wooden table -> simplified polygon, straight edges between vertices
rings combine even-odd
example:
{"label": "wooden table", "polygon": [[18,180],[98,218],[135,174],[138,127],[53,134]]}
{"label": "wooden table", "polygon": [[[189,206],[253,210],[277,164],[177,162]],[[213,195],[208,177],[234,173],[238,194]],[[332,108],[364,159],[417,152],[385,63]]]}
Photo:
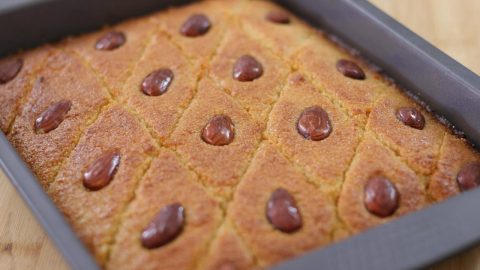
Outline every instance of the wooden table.
{"label": "wooden table", "polygon": [[[478,74],[480,74],[480,0],[370,0],[376,5],[420,35]],[[68,268],[60,255],[19,196],[13,188],[4,174],[0,170],[0,269],[47,269],[51,270]],[[480,247],[471,250],[437,265],[431,269],[437,270],[458,269],[480,269]]]}

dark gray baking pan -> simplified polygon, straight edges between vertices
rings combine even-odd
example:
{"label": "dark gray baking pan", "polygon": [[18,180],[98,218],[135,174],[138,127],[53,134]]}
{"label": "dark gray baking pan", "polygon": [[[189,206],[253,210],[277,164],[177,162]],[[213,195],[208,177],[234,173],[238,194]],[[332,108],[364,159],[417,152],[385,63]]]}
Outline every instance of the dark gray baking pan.
{"label": "dark gray baking pan", "polygon": [[[425,101],[434,112],[445,117],[473,143],[480,146],[480,78],[402,26],[367,2],[358,0],[279,0],[279,2],[315,26],[326,30],[342,39],[345,43],[359,51],[361,55],[378,66],[399,84]],[[335,270],[354,269],[358,270],[411,269],[422,268],[468,248],[480,242],[480,188],[461,195],[368,231],[334,245],[310,253],[277,266],[277,269],[324,269]],[[190,1],[154,0],[0,0],[0,55],[6,55],[21,48],[29,48],[70,35],[96,29],[105,24],[159,10],[173,4],[182,4]],[[33,175],[16,153],[3,134],[0,134],[0,164],[17,189],[72,268],[81,270],[98,268],[93,259],[38,183]]]}

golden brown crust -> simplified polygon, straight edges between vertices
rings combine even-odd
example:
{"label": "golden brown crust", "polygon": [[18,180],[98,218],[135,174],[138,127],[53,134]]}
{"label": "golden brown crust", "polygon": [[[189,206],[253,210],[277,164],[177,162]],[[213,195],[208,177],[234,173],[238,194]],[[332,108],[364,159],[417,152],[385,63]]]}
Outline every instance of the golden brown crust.
{"label": "golden brown crust", "polygon": [[[122,217],[122,224],[114,243],[107,269],[194,269],[199,257],[206,252],[207,243],[213,236],[220,223],[221,214],[218,202],[208,196],[204,190],[197,184],[195,175],[184,168],[174,154],[167,151],[162,153],[152,163],[135,194],[135,198]],[[147,250],[141,245],[140,236],[142,231],[162,207],[175,202],[181,203],[185,210],[186,222],[181,234],[174,240],[163,247]]]}
{"label": "golden brown crust", "polygon": [[[47,61],[46,65],[38,74],[28,99],[21,112],[17,117],[9,136],[10,140],[23,158],[36,174],[42,183],[46,184],[53,179],[61,164],[75,145],[83,130],[88,123],[95,119],[102,106],[106,105],[108,101],[108,96],[107,92],[93,74],[88,70],[74,57],[62,51],[56,51]],[[50,105],[63,99],[72,101],[72,107],[65,119],[56,129],[44,134],[37,134],[34,129],[35,119]]]}
{"label": "golden brown crust", "polygon": [[[341,110],[333,104],[314,87],[307,80],[301,73],[295,73],[288,77],[288,83],[271,113],[267,129],[267,135],[269,139],[277,144],[279,148],[284,150],[291,159],[304,168],[306,172],[321,188],[330,193],[338,194],[342,182],[343,174],[353,156],[360,137],[360,130],[351,119],[344,114]],[[332,126],[332,132],[328,137],[320,141],[306,140],[297,130],[297,121],[303,110],[312,106],[320,106],[328,113]]]}
{"label": "golden brown crust", "polygon": [[[193,68],[182,55],[181,51],[169,42],[163,33],[157,33],[154,37],[151,44],[147,47],[142,57],[138,62],[131,76],[126,83],[122,91],[116,93],[121,101],[125,103],[139,114],[153,130],[161,140],[164,140],[173,130],[184,108],[187,107],[194,94],[200,70],[198,67]],[[165,68],[172,70],[174,76],[172,81],[166,92],[160,96],[150,96],[146,95],[141,91],[140,87],[145,77],[155,70]]]}
{"label": "golden brown crust", "polygon": [[[99,263],[103,265],[106,261],[108,252],[122,214],[126,206],[133,197],[135,188],[147,167],[149,156],[156,153],[155,144],[146,131],[142,129],[134,117],[125,110],[117,106],[113,106],[101,114],[96,122],[87,129],[76,147],[54,181],[50,183],[48,192],[57,205],[68,219],[79,236],[96,256]],[[120,156],[120,164],[116,173],[109,185],[97,191],[88,190],[83,184],[83,173],[93,161],[103,154],[110,151],[117,151]]]}
{"label": "golden brown crust", "polygon": [[[202,260],[198,269],[217,270],[222,269],[223,266],[226,269],[246,270],[253,269],[258,269],[255,265],[254,259],[245,245],[242,240],[235,231],[231,224],[226,224],[219,229],[218,234],[211,245],[210,250]],[[228,265],[232,268],[227,268]]]}
{"label": "golden brown crust", "polygon": [[[76,53],[89,64],[107,85],[110,91],[117,94],[122,90],[124,85],[136,63],[141,56],[145,48],[148,44],[152,35],[156,29],[156,20],[150,16],[145,18],[128,21],[117,25],[113,27],[109,27],[97,32],[66,40],[66,48]],[[126,43],[122,46],[114,50],[109,51],[99,50],[95,50],[95,44],[102,36],[111,31],[118,31],[124,33],[126,38]]]}
{"label": "golden brown crust", "polygon": [[[227,33],[224,41],[218,49],[218,53],[212,60],[210,66],[210,73],[213,79],[223,87],[225,91],[233,97],[256,119],[263,121],[268,117],[268,113],[285,83],[285,78],[290,70],[290,67],[255,41],[249,38],[239,30],[231,29]],[[261,77],[250,82],[237,81],[233,77],[233,67],[235,62],[243,55],[249,55],[255,58],[262,66],[264,71]]]}
{"label": "golden brown crust", "polygon": [[436,170],[430,180],[428,190],[430,195],[434,201],[440,201],[446,199],[459,193],[459,187],[456,180],[458,172],[460,171],[463,166],[471,162],[480,162],[480,156],[478,152],[473,152],[471,146],[465,140],[458,137],[447,132],[443,141]]}
{"label": "golden brown crust", "polygon": [[366,80],[354,80],[346,77],[339,72],[336,67],[337,62],[342,59],[352,60],[351,56],[332,45],[332,43],[319,34],[315,34],[304,44],[295,57],[294,64],[297,67],[309,77],[321,91],[325,93],[341,105],[355,120],[364,125],[375,100],[383,93],[387,91],[385,85],[378,78],[379,76],[357,61],[363,68],[366,73]]}
{"label": "golden brown crust", "polygon": [[[308,182],[307,178],[293,167],[286,158],[281,155],[274,147],[268,144],[262,144],[245,176],[237,189],[231,206],[228,210],[228,217],[235,225],[242,236],[255,254],[261,266],[266,267],[302,253],[308,250],[328,244],[330,240],[330,232],[334,224],[334,210],[332,202],[321,192]],[[299,231],[289,234],[278,231],[268,221],[265,213],[267,202],[272,192],[278,188],[283,188],[289,191],[295,199],[302,217],[303,225]]]}
{"label": "golden brown crust", "polygon": [[[404,95],[398,92],[383,96],[375,105],[372,111],[367,125],[367,129],[372,131],[385,143],[392,149],[398,153],[417,173],[428,175],[432,173],[435,168],[439,153],[442,140],[445,133],[445,127],[440,124],[432,115],[421,108],[411,100]],[[416,129],[406,125],[396,118],[396,114],[397,110],[402,107],[414,107],[421,111],[425,119],[425,127],[421,130]]]}
{"label": "golden brown crust", "polygon": [[[262,125],[258,122],[252,120],[248,113],[238,106],[235,101],[221,90],[208,78],[204,78],[199,83],[197,95],[192,103],[183,115],[177,127],[166,144],[168,147],[174,147],[193,169],[200,174],[205,185],[219,189],[220,194],[229,195],[232,187],[239,181],[239,178],[245,170],[254,151],[261,137]],[[216,146],[205,143],[201,138],[201,132],[207,123],[213,116],[222,114],[230,117],[234,123],[235,129],[235,138],[233,142],[227,146]]]}
{"label": "golden brown crust", "polygon": [[[272,50],[278,55],[284,59],[288,59],[297,52],[301,45],[307,41],[310,36],[314,33],[314,30],[306,26],[306,24],[298,18],[292,15],[287,11],[279,6],[269,1],[244,1],[236,10],[236,14],[242,18],[242,26],[246,33],[252,36],[257,40],[262,40],[262,45]],[[284,24],[272,23],[266,19],[267,14],[271,12],[277,12],[279,11],[284,12],[289,15],[289,24]]]}
{"label": "golden brown crust", "polygon": [[[356,154],[346,175],[341,194],[338,203],[338,209],[340,217],[352,232],[356,233],[374,226],[385,223],[393,219],[421,208],[425,206],[425,189],[419,177],[407,166],[400,161],[392,151],[382,146],[379,142],[375,140],[371,134],[366,134],[365,138],[359,146]],[[365,185],[369,179],[374,176],[384,176],[394,183],[400,194],[400,204],[398,208],[391,217],[384,218],[380,218],[370,213],[364,206],[364,193]]]}
{"label": "golden brown crust", "polygon": [[[159,12],[160,19],[159,19],[161,30],[165,32],[170,36],[173,43],[178,45],[190,60],[198,64],[205,64],[204,62],[210,59],[210,56],[214,54],[230,22],[230,11],[232,7],[237,1],[224,0],[226,1],[204,1],[200,3],[195,3],[184,7],[174,8],[166,12]],[[185,37],[180,33],[180,29],[183,24],[190,16],[196,14],[203,14],[208,17],[212,25],[207,34],[195,37]]]}
{"label": "golden brown crust", "polygon": [[[366,64],[285,10],[268,1],[227,0],[223,1],[204,1],[139,18],[17,56],[24,58],[24,67],[12,81],[0,86],[0,128],[4,131],[11,129],[9,138],[102,266],[108,269],[262,269],[292,257],[350,236],[459,193],[457,174],[466,163],[480,160],[480,155],[462,139],[455,137],[429,113],[384,79]],[[161,208],[178,201],[185,207],[185,227],[173,241],[155,249],[147,249],[142,246],[141,233]],[[364,202],[365,185],[371,177],[380,175],[392,181],[400,195],[399,206],[390,217],[381,218],[368,211]],[[296,201],[303,223],[298,231],[288,233],[275,229],[267,217],[267,202],[278,188],[284,188]],[[82,183],[82,174],[102,153],[112,149],[118,150],[121,158],[119,168],[109,184],[97,191],[86,189]],[[35,134],[34,120],[49,106],[66,98],[74,105],[57,128],[45,134]],[[425,117],[425,127],[421,130],[403,124],[395,114],[400,107],[414,107]],[[161,76],[174,77],[167,90],[140,88],[144,79],[158,69],[165,69]],[[96,50],[97,41],[111,31],[122,32],[126,39],[117,33],[113,50]],[[180,32],[182,25],[194,14],[201,14],[199,24],[210,23],[208,31],[194,22],[193,37]],[[250,55],[244,63],[245,78],[233,78],[234,65],[244,55]],[[324,119],[328,115],[331,131],[315,130],[315,117]],[[303,116],[299,133],[297,123],[304,110],[313,106],[312,119]],[[323,133],[313,141],[308,139],[309,132]],[[145,95],[157,91],[162,95]]]}
{"label": "golden brown crust", "polygon": [[0,84],[0,129],[5,133],[9,132],[14,119],[18,113],[27,94],[31,91],[34,78],[36,74],[42,67],[51,50],[49,45],[30,51],[22,53],[0,60],[0,64],[13,59],[22,59],[23,63],[23,67],[13,80],[5,84]]}

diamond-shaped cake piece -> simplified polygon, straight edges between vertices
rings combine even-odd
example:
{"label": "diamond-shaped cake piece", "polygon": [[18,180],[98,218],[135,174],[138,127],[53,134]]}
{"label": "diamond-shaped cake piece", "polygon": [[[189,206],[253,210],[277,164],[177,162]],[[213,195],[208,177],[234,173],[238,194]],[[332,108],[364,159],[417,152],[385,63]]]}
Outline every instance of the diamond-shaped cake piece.
{"label": "diamond-shaped cake piece", "polygon": [[[333,228],[335,218],[333,202],[328,199],[326,195],[313,185],[308,183],[306,178],[302,172],[298,171],[273,147],[265,142],[261,147],[254,158],[250,167],[236,190],[232,204],[228,209],[228,217],[235,223],[239,233],[253,251],[261,266],[265,267],[330,243],[330,232]],[[269,220],[266,212],[268,204],[273,192],[280,188],[286,190],[296,202],[296,209],[301,217],[301,225],[297,230],[287,233],[276,228]],[[289,209],[290,213],[295,210]]]}
{"label": "diamond-shaped cake piece", "polygon": [[[352,233],[357,233],[368,228],[391,221],[391,220],[424,207],[426,203],[425,198],[424,182],[390,150],[386,148],[373,138],[371,134],[366,134],[364,140],[360,145],[349,169],[346,176],[338,203],[338,209],[340,216]],[[370,180],[381,177],[384,181],[391,184],[383,185],[372,185],[371,189],[366,188]],[[371,209],[372,213],[367,209]]]}
{"label": "diamond-shaped cake piece", "polygon": [[[360,138],[361,131],[349,117],[333,104],[305,79],[303,75],[296,73],[289,77],[287,86],[282,93],[280,98],[272,110],[268,124],[267,131],[268,138],[275,142],[296,163],[302,166],[310,177],[323,189],[329,193],[338,194],[344,172],[347,168],[353,155]],[[312,107],[318,107],[323,109],[327,114],[330,124],[330,132],[327,137],[320,140],[314,140],[304,137],[300,131],[298,125],[300,117],[305,110]]]}
{"label": "diamond-shaped cake piece", "polygon": [[[194,183],[196,180],[194,174],[184,168],[173,153],[165,151],[161,153],[159,157],[155,158],[136,192],[135,198],[123,216],[123,221],[115,241],[107,269],[193,269],[202,255],[206,254],[207,244],[213,237],[220,224],[221,218],[220,206],[214,199],[210,198],[200,185]],[[183,214],[184,218],[183,227],[177,236],[169,242],[159,247],[148,249],[142,246],[141,237],[143,231],[164,206],[179,203],[183,208]]]}
{"label": "diamond-shaped cake piece", "polygon": [[196,3],[180,8],[174,8],[165,13],[160,13],[160,23],[161,29],[167,33],[171,38],[191,60],[199,64],[207,62],[217,49],[227,27],[230,23],[230,10],[236,3],[232,1],[207,1],[209,2]]}
{"label": "diamond-shaped cake piece", "polygon": [[122,102],[126,103],[138,113],[155,132],[162,141],[171,133],[181,114],[188,105],[193,97],[200,70],[191,66],[183,56],[180,50],[176,47],[161,33],[157,33],[152,43],[146,50],[142,58],[137,65],[122,91],[118,93]]}
{"label": "diamond-shaped cake piece", "polygon": [[[23,158],[36,174],[42,183],[46,184],[54,178],[62,162],[70,153],[85,127],[98,115],[102,106],[108,104],[108,93],[99,80],[76,58],[66,53],[59,51],[55,51],[35,80],[32,90],[22,111],[17,117],[10,134],[9,139]],[[56,117],[54,122],[45,122],[45,113],[52,110],[58,103],[70,104],[69,110],[52,113]],[[48,124],[56,124],[45,130],[41,128],[43,124],[35,128],[37,122]]]}
{"label": "diamond-shaped cake piece", "polygon": [[263,45],[273,50],[278,55],[286,59],[296,52],[300,47],[313,33],[312,29],[308,27],[304,27],[304,22],[294,16],[288,11],[268,1],[244,1],[238,10],[235,15],[239,15],[240,20],[246,32],[251,35]]}
{"label": "diamond-shaped cake piece", "polygon": [[[199,83],[198,91],[192,103],[183,115],[176,129],[167,142],[167,146],[171,146],[175,148],[195,171],[200,174],[205,185],[227,190],[233,187],[246,169],[253,153],[257,146],[261,136],[262,128],[261,124],[251,119],[247,112],[242,109],[235,101],[221,90],[208,78],[204,78]],[[228,133],[233,137],[233,141],[226,145],[215,145],[207,143],[202,137],[205,127],[216,116],[225,116],[231,119],[233,126],[233,132]],[[211,133],[223,138],[222,132],[226,130],[219,129],[217,133]]]}
{"label": "diamond-shaped cake piece", "polygon": [[[215,81],[220,83],[223,88],[232,96],[256,119],[264,121],[272,107],[272,103],[276,100],[285,83],[285,80],[291,68],[278,57],[272,54],[268,49],[264,48],[257,42],[249,38],[237,29],[231,29],[228,33],[217,54],[212,60],[210,67],[210,74]],[[252,69],[259,67],[238,64],[241,58],[246,56],[251,57],[257,61],[262,70],[261,76],[251,76]],[[243,72],[245,79],[241,80],[234,77],[234,72]]]}
{"label": "diamond-shaped cake piece", "polygon": [[17,114],[28,94],[31,91],[33,82],[37,73],[43,66],[51,50],[50,46],[45,46],[35,50],[18,54],[2,60],[0,62],[0,69],[7,71],[6,78],[0,78],[0,80],[4,80],[0,84],[0,130],[7,133]]}
{"label": "diamond-shaped cake piece", "polygon": [[[434,171],[439,154],[440,148],[445,131],[445,127],[429,113],[424,110],[416,103],[399,92],[383,96],[375,105],[371,113],[369,121],[366,128],[372,131],[377,135],[379,139],[405,159],[408,165],[419,173],[429,175]],[[398,111],[402,108],[413,108],[422,116],[417,116],[418,119],[423,118],[424,125],[421,129],[410,126],[402,122],[399,118]],[[416,123],[422,123],[419,119]]]}
{"label": "diamond-shaped cake piece", "polygon": [[[101,31],[66,40],[67,49],[72,50],[83,58],[107,84],[111,92],[116,93],[122,90],[124,85],[136,63],[140,58],[147,45],[150,41],[157,27],[158,22],[150,16],[149,18],[134,19],[105,29]],[[99,44],[108,44],[101,47]]]}
{"label": "diamond-shaped cake piece", "polygon": [[441,146],[437,168],[430,179],[428,193],[436,201],[440,201],[455,195],[461,191],[461,188],[457,179],[462,169],[471,164],[478,164],[480,169],[480,156],[477,152],[473,151],[472,146],[466,141],[447,132],[443,141],[442,148]]}
{"label": "diamond-shaped cake piece", "polygon": [[[295,58],[294,65],[296,66],[310,78],[313,79],[313,83],[328,95],[338,101],[355,120],[362,124],[365,124],[373,104],[378,97],[386,91],[393,92],[392,90],[387,88],[381,80],[379,75],[373,72],[360,61],[355,60],[348,54],[340,50],[324,37],[319,34],[317,34],[304,44]],[[339,60],[346,60],[351,61],[357,65],[362,71],[365,77],[364,79],[354,79],[346,76],[340,72],[337,66]]]}
{"label": "diamond-shaped cake piece", "polygon": [[[54,181],[50,183],[48,192],[72,225],[78,235],[95,255],[99,263],[105,264],[109,246],[113,239],[122,213],[129,202],[134,196],[134,190],[148,164],[148,158],[156,152],[155,144],[146,130],[142,129],[136,119],[125,110],[115,106],[102,113],[94,124],[87,128],[83,136]],[[99,158],[107,153],[117,154],[119,161],[111,174],[109,179],[97,177],[96,181],[107,181],[99,190],[91,190],[84,183],[84,174],[94,165],[100,168],[107,168],[111,160],[107,162],[99,162]]]}
{"label": "diamond-shaped cake piece", "polygon": [[225,223],[219,230],[211,245],[209,252],[200,262],[200,269],[214,270],[223,269],[256,269],[252,256],[240,237],[239,237],[230,223]]}

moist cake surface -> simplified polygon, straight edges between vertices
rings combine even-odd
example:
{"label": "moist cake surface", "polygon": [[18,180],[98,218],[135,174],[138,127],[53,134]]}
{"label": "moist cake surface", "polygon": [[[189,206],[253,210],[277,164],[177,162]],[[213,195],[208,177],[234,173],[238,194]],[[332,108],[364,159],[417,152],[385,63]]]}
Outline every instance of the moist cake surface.
{"label": "moist cake surface", "polygon": [[264,269],[313,249],[324,247],[480,185],[480,155],[463,139],[456,136],[430,113],[370,67],[285,10],[268,1],[229,0],[225,1],[204,1],[170,9],[36,49],[10,56],[0,61],[0,127],[28,165],[103,269]]}

